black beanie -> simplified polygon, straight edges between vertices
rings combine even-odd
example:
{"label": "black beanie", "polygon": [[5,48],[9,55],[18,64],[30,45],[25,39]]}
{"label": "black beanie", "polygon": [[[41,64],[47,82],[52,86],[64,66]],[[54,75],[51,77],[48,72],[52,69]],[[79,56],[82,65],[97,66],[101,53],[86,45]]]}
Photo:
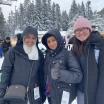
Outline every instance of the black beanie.
{"label": "black beanie", "polygon": [[28,28],[27,26],[23,32],[23,38],[25,35],[32,34],[36,37],[38,37],[38,33],[37,29],[32,27],[33,26],[28,26]]}

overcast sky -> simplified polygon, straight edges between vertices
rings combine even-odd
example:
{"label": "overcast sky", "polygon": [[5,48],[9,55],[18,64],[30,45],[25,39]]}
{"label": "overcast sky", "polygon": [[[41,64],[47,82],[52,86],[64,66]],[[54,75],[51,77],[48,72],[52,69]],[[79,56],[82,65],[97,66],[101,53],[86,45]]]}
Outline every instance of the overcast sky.
{"label": "overcast sky", "polygon": [[[23,3],[24,0],[16,0],[18,1],[14,1],[12,4],[12,6],[6,6],[0,5],[2,8],[5,18],[7,18],[10,11],[15,9],[15,5],[17,8],[19,5],[19,3]],[[61,10],[67,10],[68,13],[73,0],[53,0],[51,1],[55,1],[54,2],[59,4],[61,8]],[[92,4],[91,4],[93,11],[95,10],[99,11],[100,10],[104,7],[104,0],[90,0]],[[77,3],[81,3],[83,1],[85,3],[88,1],[86,0],[76,0]]]}

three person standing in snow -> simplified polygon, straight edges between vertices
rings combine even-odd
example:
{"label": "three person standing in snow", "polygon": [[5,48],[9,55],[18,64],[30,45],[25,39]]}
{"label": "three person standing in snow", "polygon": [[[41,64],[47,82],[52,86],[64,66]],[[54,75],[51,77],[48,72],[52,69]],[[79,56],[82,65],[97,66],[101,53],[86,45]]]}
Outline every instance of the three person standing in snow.
{"label": "three person standing in snow", "polygon": [[[71,104],[71,103],[77,96],[77,103],[80,104],[103,104],[104,102],[104,82],[103,78],[104,74],[103,68],[104,70],[104,41],[101,37],[99,33],[95,31],[93,33],[91,26],[91,24],[89,20],[83,17],[79,17],[75,22],[74,27],[74,33],[75,35],[73,39],[73,47],[71,51],[68,51],[68,50],[64,48],[64,41],[59,31],[55,29],[50,30],[43,36],[42,41],[42,42],[46,47],[47,48],[46,52],[45,61],[42,53],[38,48],[37,43],[38,45],[38,33],[36,29],[30,26],[29,26],[23,31],[22,38],[22,42],[20,42],[14,47],[9,49],[9,50],[5,56],[4,61],[2,67],[2,72],[0,86],[0,104],[8,104],[8,102],[3,100],[4,95],[5,97],[6,90],[9,86],[18,84],[27,87],[28,83],[28,80],[31,67],[33,67],[28,93],[28,99],[27,101],[31,104],[43,104],[47,95],[48,99],[49,97],[49,104]],[[9,101],[9,104],[18,104],[16,101]],[[28,104],[26,103],[20,102],[19,104]]]}
{"label": "three person standing in snow", "polygon": [[[22,85],[26,87],[27,87],[30,69],[31,69],[33,63],[33,69],[32,73],[31,78],[28,94],[28,100],[30,104],[34,103],[35,104],[43,104],[43,103],[45,100],[45,94],[49,93],[50,94],[51,104],[61,104],[61,101],[65,102],[64,101],[64,99],[62,100],[61,97],[63,93],[68,93],[68,95],[69,95],[67,100],[66,103],[70,104],[71,102],[74,98],[76,94],[75,93],[76,88],[74,84],[77,83],[79,83],[82,79],[82,75],[79,64],[78,63],[76,59],[72,53],[68,51],[64,47],[64,41],[59,31],[57,30],[52,30],[44,36],[42,41],[45,46],[47,45],[47,52],[45,60],[46,61],[44,63],[44,58],[42,54],[38,48],[37,45],[38,40],[37,39],[37,34],[38,36],[37,30],[32,27],[28,26],[23,32],[23,42],[21,42],[14,47],[9,50],[5,56],[4,61],[2,67],[2,72],[0,86],[0,103],[3,104],[8,104],[8,101],[3,100],[3,98],[5,95],[7,87],[11,86],[12,85]],[[36,88],[39,87],[39,91],[40,91],[38,95],[39,95],[38,99],[35,99],[34,97],[36,92],[34,92],[35,87]],[[46,64],[47,56],[48,55],[49,55],[48,59],[53,63]],[[9,101],[9,104],[17,104],[17,101],[11,101],[13,100]],[[46,65],[51,65],[49,64],[53,64],[53,67],[49,68],[48,69]],[[50,37],[46,38],[48,34],[53,35]],[[47,88],[50,87],[52,88],[52,91],[48,89]],[[20,104],[26,104],[22,102],[21,102]],[[44,72],[45,74],[45,81],[44,78]],[[53,45],[51,47],[51,41]],[[47,43],[45,45],[44,41],[45,42]],[[47,85],[50,83],[50,86]],[[50,60],[52,59],[53,61]],[[44,70],[43,68],[44,65]],[[56,95],[59,94],[58,96]],[[54,43],[55,41],[55,45]],[[47,72],[48,70],[48,74]],[[58,92],[57,90],[58,88]]]}

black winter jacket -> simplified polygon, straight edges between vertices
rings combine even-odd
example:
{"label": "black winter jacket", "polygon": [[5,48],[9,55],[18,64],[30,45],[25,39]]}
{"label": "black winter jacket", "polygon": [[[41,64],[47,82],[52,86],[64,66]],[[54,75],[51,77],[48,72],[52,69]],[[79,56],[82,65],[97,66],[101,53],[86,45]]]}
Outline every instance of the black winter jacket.
{"label": "black winter jacket", "polygon": [[[3,89],[5,93],[6,88],[10,86],[10,85],[21,84],[19,85],[24,85],[26,88],[28,84],[28,82],[30,71],[31,68],[33,63],[34,63],[32,72],[31,79],[29,87],[29,96],[30,104],[43,104],[41,103],[45,100],[44,91],[45,87],[44,78],[44,74],[43,69],[44,59],[42,54],[39,49],[38,52],[39,50],[39,60],[34,60],[36,61],[29,60],[27,55],[24,51],[22,46],[24,45],[20,44],[15,47],[10,49],[7,53],[4,60],[2,67],[2,73],[0,85],[0,90],[2,93]],[[34,88],[36,87],[39,86],[40,90],[40,92],[41,98],[36,100],[34,100],[34,96],[33,91]],[[16,104],[16,102],[14,103],[15,102],[10,102],[10,104]],[[1,93],[0,97],[2,97],[5,95]]]}
{"label": "black winter jacket", "polygon": [[[66,91],[70,93],[70,97],[66,99],[69,99],[69,104],[70,104],[70,103],[75,97],[75,85],[76,83],[80,83],[82,78],[82,74],[80,68],[80,67],[76,59],[72,53],[70,50],[70,52],[66,49],[64,48],[64,44],[60,33],[56,30],[52,30],[50,31],[46,34],[45,35],[42,40],[43,43],[47,48],[48,49],[46,54],[44,67],[45,73],[45,78],[46,82],[50,83],[50,93],[51,103],[54,104],[61,104],[62,97],[63,91]],[[51,35],[55,37],[58,43],[58,48],[52,52],[50,51],[48,46],[47,43],[47,38]],[[51,72],[53,68],[54,70],[54,68],[58,69],[60,74],[60,77],[58,79],[54,80],[52,77]]]}
{"label": "black winter jacket", "polygon": [[[103,93],[104,93],[103,91],[103,87],[101,86],[104,86],[103,83],[103,76],[102,78],[103,74],[104,64],[103,62],[104,58],[104,40],[103,40],[98,32],[91,32],[91,34],[87,42],[86,43],[85,45],[84,43],[84,47],[86,51],[87,52],[85,52],[79,56],[77,55],[76,54],[78,61],[79,59],[79,63],[80,63],[83,74],[83,78],[81,83],[79,84],[79,88],[78,90],[82,91],[84,94],[85,96],[84,100],[85,98],[85,104],[102,104],[104,103],[103,96],[104,98]],[[99,52],[98,60],[97,60],[96,61],[95,55],[95,51],[96,49],[100,51]],[[98,63],[96,62],[98,61]]]}

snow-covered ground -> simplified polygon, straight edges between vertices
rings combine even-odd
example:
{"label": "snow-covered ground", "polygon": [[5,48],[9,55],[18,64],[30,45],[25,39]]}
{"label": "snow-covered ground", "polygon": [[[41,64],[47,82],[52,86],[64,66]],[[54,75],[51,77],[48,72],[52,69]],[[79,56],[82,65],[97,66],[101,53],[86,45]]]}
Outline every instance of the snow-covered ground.
{"label": "snow-covered ground", "polygon": [[[2,63],[4,58],[0,58],[0,68],[1,70]],[[71,104],[77,104],[76,101],[77,100],[73,101],[73,103]],[[43,104],[48,104],[48,103],[47,99],[46,102]]]}

